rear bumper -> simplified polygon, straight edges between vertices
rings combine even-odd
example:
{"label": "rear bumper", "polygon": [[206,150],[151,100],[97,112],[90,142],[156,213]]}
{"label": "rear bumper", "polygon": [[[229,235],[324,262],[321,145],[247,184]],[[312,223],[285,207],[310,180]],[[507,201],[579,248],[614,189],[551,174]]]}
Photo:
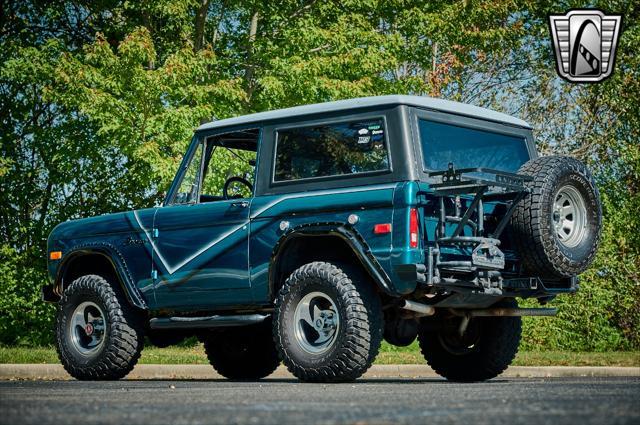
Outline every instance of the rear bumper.
{"label": "rear bumper", "polygon": [[538,277],[504,279],[503,284],[503,291],[506,291],[506,294],[513,293],[520,297],[527,298],[539,298],[569,293],[574,293],[579,290],[578,277],[573,275],[572,277],[558,280],[543,280]]}

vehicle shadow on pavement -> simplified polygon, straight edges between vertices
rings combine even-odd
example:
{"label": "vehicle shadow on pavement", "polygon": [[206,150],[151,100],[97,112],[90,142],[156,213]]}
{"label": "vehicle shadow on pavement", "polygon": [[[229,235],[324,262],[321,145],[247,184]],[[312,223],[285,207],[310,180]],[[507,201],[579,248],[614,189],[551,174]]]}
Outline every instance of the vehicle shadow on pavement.
{"label": "vehicle shadow on pavement", "polygon": [[481,382],[467,382],[463,383],[448,381],[442,378],[413,378],[409,377],[403,378],[375,378],[369,378],[359,379],[353,382],[319,383],[308,383],[292,378],[276,378],[251,381],[237,381],[219,378],[203,379],[180,378],[170,379],[163,378],[155,379],[126,379],[121,382],[179,382],[202,383],[224,383],[247,384],[285,384],[322,385],[347,385],[370,384],[415,384],[419,383],[440,384],[457,385],[461,384],[465,385],[474,384],[497,384],[509,382],[511,380],[503,379],[497,379]]}

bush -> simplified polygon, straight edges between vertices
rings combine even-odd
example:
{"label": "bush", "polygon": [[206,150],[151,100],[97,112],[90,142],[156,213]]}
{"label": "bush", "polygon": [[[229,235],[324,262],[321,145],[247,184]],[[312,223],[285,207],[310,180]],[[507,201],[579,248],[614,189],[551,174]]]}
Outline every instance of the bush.
{"label": "bush", "polygon": [[29,252],[19,254],[13,249],[5,245],[0,247],[0,274],[1,278],[0,283],[0,344],[7,345],[46,345],[53,342],[53,330],[54,306],[41,300],[40,289],[47,281],[45,261],[41,258],[44,254],[35,255]]}
{"label": "bush", "polygon": [[[640,243],[636,226],[640,200],[634,196],[614,198],[603,191],[602,196],[605,216],[602,233],[602,242],[596,259],[590,269],[580,276],[580,290],[574,296],[560,296],[551,304],[559,309],[557,318],[528,318],[524,320],[523,341],[523,349],[562,349],[586,351],[596,351],[640,349],[640,254]],[[538,303],[527,301],[524,305],[533,306]]]}

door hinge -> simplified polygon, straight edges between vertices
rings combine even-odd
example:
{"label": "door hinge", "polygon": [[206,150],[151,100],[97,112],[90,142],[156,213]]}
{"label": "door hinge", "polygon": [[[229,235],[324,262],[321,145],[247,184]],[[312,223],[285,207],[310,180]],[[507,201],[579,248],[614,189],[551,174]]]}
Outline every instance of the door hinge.
{"label": "door hinge", "polygon": [[158,275],[157,270],[153,270],[151,273],[151,276],[153,280],[156,280]]}
{"label": "door hinge", "polygon": [[152,237],[154,238],[158,238],[159,234],[159,230],[157,228],[153,228],[152,231]]}

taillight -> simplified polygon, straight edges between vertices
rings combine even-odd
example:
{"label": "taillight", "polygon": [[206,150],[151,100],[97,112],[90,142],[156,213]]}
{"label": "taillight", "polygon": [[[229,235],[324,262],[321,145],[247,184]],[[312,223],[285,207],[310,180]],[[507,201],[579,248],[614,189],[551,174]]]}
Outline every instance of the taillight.
{"label": "taillight", "polygon": [[418,219],[418,213],[417,209],[413,208],[410,210],[409,225],[409,236],[410,248],[418,248],[418,232],[419,228]]}

